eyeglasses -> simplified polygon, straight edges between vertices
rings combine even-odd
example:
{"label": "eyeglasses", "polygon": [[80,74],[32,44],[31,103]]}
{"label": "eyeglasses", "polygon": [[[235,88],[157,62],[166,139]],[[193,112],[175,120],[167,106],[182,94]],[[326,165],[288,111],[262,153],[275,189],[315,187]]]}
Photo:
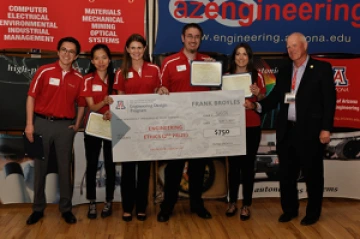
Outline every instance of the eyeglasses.
{"label": "eyeglasses", "polygon": [[193,39],[198,40],[200,40],[201,36],[199,35],[194,35],[196,36],[190,35],[186,35],[185,37],[191,40],[195,40]]}
{"label": "eyeglasses", "polygon": [[61,47],[60,50],[60,52],[64,54],[69,53],[69,54],[74,56],[76,53],[74,50],[70,49],[66,49],[65,47]]}

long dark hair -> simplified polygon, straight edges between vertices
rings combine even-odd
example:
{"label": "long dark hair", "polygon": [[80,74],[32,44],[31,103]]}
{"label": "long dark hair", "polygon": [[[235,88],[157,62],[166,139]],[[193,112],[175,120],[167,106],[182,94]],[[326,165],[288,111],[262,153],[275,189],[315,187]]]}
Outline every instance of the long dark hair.
{"label": "long dark hair", "polygon": [[[97,44],[92,47],[90,55],[92,60],[96,51],[101,49],[105,51],[110,61],[107,69],[108,85],[108,95],[111,95],[113,92],[114,77],[115,77],[113,64],[112,62],[112,58],[110,50],[108,46],[104,44]],[[96,68],[94,64],[90,62],[90,65],[88,73],[94,73],[96,72]]]}
{"label": "long dark hair", "polygon": [[[139,34],[132,34],[127,40],[124,49],[124,59],[122,63],[121,70],[122,75],[124,79],[127,79],[127,77],[129,70],[132,66],[132,60],[130,55],[127,51],[127,48],[129,48],[130,44],[135,41],[141,43],[145,49],[146,45],[147,46],[145,38]],[[150,60],[148,52],[148,49],[146,49],[143,56],[144,61],[148,61],[149,62]]]}
{"label": "long dark hair", "polygon": [[249,72],[253,72],[254,68],[253,59],[253,52],[249,44],[245,43],[239,43],[234,49],[231,56],[229,66],[228,72],[231,74],[234,74],[236,70],[236,68],[235,57],[238,49],[240,48],[244,48],[248,56],[249,61],[246,67],[246,70]]}

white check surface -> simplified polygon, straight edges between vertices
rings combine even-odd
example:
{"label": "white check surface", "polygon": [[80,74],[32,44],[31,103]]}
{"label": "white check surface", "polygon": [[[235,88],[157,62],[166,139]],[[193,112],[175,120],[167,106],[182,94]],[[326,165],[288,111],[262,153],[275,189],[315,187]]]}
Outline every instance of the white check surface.
{"label": "white check surface", "polygon": [[141,95],[119,95],[113,96],[114,102],[110,107],[112,114],[111,126],[112,130],[113,156],[115,162],[174,159],[189,158],[197,158],[246,154],[245,125],[244,91],[218,91],[183,93],[172,93],[168,95],[145,94]]}

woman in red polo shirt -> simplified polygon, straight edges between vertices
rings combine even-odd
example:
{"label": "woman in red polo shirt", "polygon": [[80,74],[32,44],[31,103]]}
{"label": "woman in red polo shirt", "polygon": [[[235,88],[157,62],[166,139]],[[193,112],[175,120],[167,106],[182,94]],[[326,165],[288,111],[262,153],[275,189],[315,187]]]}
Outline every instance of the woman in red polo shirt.
{"label": "woman in red polo shirt", "polygon": [[[90,110],[90,111],[102,114],[109,110],[109,105],[112,101],[109,95],[113,93],[114,71],[111,60],[111,54],[107,45],[103,44],[96,44],[91,50],[91,62],[89,72],[84,78],[84,86],[81,94],[85,99]],[[103,209],[100,215],[104,218],[110,216],[112,213],[112,201],[114,197],[115,179],[115,164],[113,163],[112,148],[112,141],[106,140],[85,134],[84,142],[85,144],[85,151],[87,163],[86,170],[86,187],[87,199],[90,200],[88,214],[88,218],[93,219],[97,218],[96,201],[96,176],[98,168],[98,161],[101,149],[103,146],[103,153],[106,176],[106,201]]]}
{"label": "woman in red polo shirt", "polygon": [[[260,118],[259,114],[252,110],[246,110],[246,150],[247,154],[242,156],[228,156],[229,168],[228,180],[229,182],[229,205],[225,215],[230,216],[234,216],[237,211],[236,203],[238,198],[240,179],[241,177],[243,201],[240,216],[240,220],[248,220],[250,217],[250,207],[252,203],[252,196],[254,181],[255,171],[254,167],[257,153],[261,137]],[[264,81],[262,74],[255,69],[253,63],[253,53],[249,45],[245,43],[240,43],[235,48],[231,56],[229,67],[229,73],[234,74],[250,72],[252,75],[252,84],[250,88],[252,95],[249,99],[251,101],[258,101],[264,98],[266,91]]]}
{"label": "woman in red polo shirt", "polygon": [[[151,94],[160,88],[161,83],[160,76],[160,71],[159,67],[148,62],[147,56],[145,55],[146,43],[145,39],[140,34],[133,34],[127,39],[124,51],[125,53],[124,60],[121,69],[116,72],[114,87],[117,90],[118,94]],[[146,209],[148,201],[148,193],[150,173],[150,161],[145,161],[141,162],[122,162],[121,185],[121,191],[123,210],[123,215],[122,217],[124,221],[131,221],[133,208],[136,207],[136,215],[138,220],[142,221],[146,220]],[[166,90],[163,86],[161,89]]]}

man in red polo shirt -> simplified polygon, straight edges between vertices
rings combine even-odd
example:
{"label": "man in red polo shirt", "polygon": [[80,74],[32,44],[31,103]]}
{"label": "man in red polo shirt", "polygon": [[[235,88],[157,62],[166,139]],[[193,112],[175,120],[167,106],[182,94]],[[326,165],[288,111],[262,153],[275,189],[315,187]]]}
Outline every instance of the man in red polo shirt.
{"label": "man in red polo shirt", "polygon": [[[200,45],[203,32],[200,26],[194,23],[184,25],[181,37],[184,47],[180,52],[165,58],[162,67],[162,86],[166,87],[171,92],[185,92],[210,91],[209,87],[190,86],[190,62],[193,60],[213,60],[208,56],[197,52]],[[157,216],[157,220],[160,222],[164,222],[168,221],[178,197],[179,187],[185,163],[186,160],[173,160],[168,162],[165,171],[164,200],[161,205],[161,210]],[[205,209],[203,200],[202,199],[202,193],[205,169],[205,159],[193,159],[189,161],[188,173],[189,177],[189,190],[191,211],[197,214],[199,217],[207,219],[211,218],[211,214]]]}
{"label": "man in red polo shirt", "polygon": [[[26,136],[30,142],[34,142],[34,133],[42,136],[44,152],[44,160],[35,158],[34,200],[33,207],[33,212],[27,220],[27,224],[33,224],[39,221],[43,216],[43,212],[46,206],[46,199],[44,191],[48,164],[57,163],[59,176],[60,192],[60,196],[59,209],[65,221],[70,224],[76,223],[76,219],[72,212],[72,201],[71,167],[73,143],[74,136],[80,125],[84,111],[84,102],[79,103],[81,90],[83,83],[83,76],[72,68],[73,61],[76,60],[80,51],[80,45],[78,41],[71,37],[67,37],[60,40],[57,47],[59,60],[52,64],[45,65],[39,68],[33,78],[29,88],[26,106],[26,125],[25,132]],[[49,160],[50,150],[52,145],[54,145],[57,162],[53,162]],[[78,103],[78,108],[76,116],[76,103]]]}

